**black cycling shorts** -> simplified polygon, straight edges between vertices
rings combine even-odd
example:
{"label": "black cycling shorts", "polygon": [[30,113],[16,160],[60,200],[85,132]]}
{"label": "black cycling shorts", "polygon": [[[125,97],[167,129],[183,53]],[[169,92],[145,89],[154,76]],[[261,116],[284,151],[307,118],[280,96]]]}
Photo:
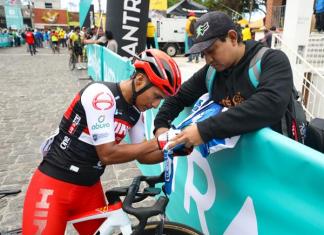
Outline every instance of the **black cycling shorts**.
{"label": "black cycling shorts", "polygon": [[77,55],[81,55],[79,56],[83,55],[82,48],[83,47],[78,46],[74,46],[74,53]]}

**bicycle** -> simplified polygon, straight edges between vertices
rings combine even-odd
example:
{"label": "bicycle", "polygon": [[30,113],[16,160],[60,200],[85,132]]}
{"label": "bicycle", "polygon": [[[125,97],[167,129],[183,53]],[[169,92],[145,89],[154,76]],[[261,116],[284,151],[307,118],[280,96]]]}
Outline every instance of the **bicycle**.
{"label": "bicycle", "polygon": [[60,53],[60,51],[59,47],[58,42],[52,42],[52,50],[55,55],[56,51],[58,53]]}
{"label": "bicycle", "polygon": [[[0,199],[1,199],[7,196],[12,195],[16,195],[22,191],[20,190],[0,190]],[[14,235],[21,234],[22,232],[22,231],[19,227],[18,229],[10,230],[11,231],[1,232],[0,230],[0,235]]]}
{"label": "bicycle", "polygon": [[[107,206],[74,216],[68,221],[68,224],[73,224],[89,220],[96,219],[106,218],[106,219],[94,234],[99,235],[111,235],[117,228],[121,229],[119,235],[168,235],[203,235],[200,232],[186,225],[174,222],[166,221],[165,210],[169,200],[167,194],[162,190],[165,196],[161,195],[161,189],[154,186],[165,181],[164,171],[160,176],[141,176],[135,177],[133,181],[129,187],[117,187],[107,191],[105,194],[109,204]],[[134,208],[132,204],[143,200],[148,197],[152,197],[160,195],[158,199],[153,206],[147,207],[140,207]],[[139,221],[138,225],[132,227],[131,222],[127,214],[135,216]],[[147,223],[148,219],[161,214],[161,220]],[[141,182],[145,182],[149,185],[141,191],[139,191]],[[123,202],[119,198],[125,196]]]}
{"label": "bicycle", "polygon": [[74,48],[71,48],[69,61],[69,69],[72,71],[75,69],[77,61],[77,56],[74,50]]}

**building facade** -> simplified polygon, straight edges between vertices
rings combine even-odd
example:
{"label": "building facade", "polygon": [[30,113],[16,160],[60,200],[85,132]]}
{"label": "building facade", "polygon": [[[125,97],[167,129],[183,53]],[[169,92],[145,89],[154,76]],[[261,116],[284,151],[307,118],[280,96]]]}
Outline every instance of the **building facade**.
{"label": "building facade", "polygon": [[32,0],[33,6],[34,8],[38,8],[43,9],[41,8],[48,9],[61,9],[61,1],[59,0]]}

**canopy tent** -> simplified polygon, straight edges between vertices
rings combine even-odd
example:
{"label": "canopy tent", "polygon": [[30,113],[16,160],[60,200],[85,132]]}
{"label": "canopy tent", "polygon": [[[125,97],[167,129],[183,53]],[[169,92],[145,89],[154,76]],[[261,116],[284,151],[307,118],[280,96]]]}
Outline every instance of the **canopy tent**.
{"label": "canopy tent", "polygon": [[167,15],[180,16],[187,16],[188,12],[195,12],[198,17],[208,12],[208,8],[202,5],[190,0],[183,0],[178,3],[167,9]]}

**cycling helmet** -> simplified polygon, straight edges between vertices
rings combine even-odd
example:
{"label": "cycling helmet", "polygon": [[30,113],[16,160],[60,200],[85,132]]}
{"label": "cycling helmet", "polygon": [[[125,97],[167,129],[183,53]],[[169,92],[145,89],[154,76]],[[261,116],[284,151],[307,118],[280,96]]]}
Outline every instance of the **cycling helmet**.
{"label": "cycling helmet", "polygon": [[[176,63],[172,58],[162,51],[155,49],[147,49],[141,53],[135,58],[134,65],[136,69],[143,69],[151,83],[162,91],[168,96],[172,96],[176,94],[180,88],[181,82],[181,76],[180,71]],[[142,93],[142,91],[138,93]]]}

